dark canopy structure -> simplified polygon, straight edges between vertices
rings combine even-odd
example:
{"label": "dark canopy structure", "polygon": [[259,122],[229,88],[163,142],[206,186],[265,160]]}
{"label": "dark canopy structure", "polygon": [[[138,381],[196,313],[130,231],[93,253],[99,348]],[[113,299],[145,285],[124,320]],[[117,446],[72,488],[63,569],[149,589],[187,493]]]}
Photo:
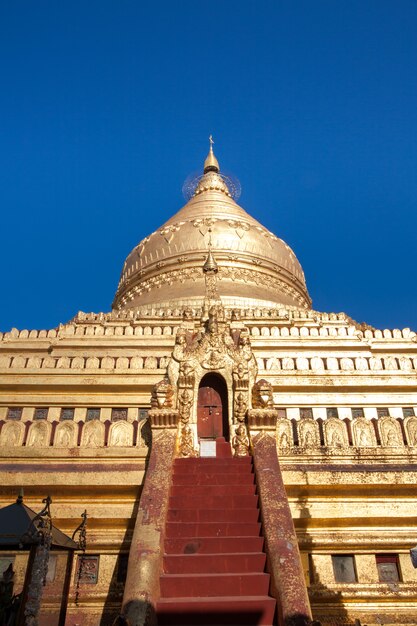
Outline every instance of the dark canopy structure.
{"label": "dark canopy structure", "polygon": [[[0,509],[0,548],[9,548],[16,547],[23,548],[38,543],[38,524],[40,524],[40,520],[37,513],[23,503],[23,496],[19,496],[15,503]],[[52,537],[51,546],[53,547],[74,550],[78,548],[78,544],[52,524]]]}

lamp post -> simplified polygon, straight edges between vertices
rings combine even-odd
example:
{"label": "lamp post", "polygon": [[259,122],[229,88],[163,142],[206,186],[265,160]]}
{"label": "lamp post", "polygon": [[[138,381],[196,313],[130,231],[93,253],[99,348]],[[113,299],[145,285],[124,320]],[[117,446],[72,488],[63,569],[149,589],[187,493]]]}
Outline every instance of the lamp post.
{"label": "lamp post", "polygon": [[33,520],[29,533],[33,536],[34,552],[31,571],[31,576],[28,588],[24,611],[25,626],[37,626],[40,606],[48,568],[48,564],[52,538],[52,522],[50,510],[51,499],[49,496],[43,500],[45,506],[42,510]]}

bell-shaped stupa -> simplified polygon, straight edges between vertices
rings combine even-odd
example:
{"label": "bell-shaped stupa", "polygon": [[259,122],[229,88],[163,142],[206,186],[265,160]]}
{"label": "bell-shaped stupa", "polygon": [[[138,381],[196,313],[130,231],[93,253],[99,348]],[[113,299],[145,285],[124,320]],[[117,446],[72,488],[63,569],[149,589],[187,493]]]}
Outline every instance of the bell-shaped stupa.
{"label": "bell-shaped stupa", "polygon": [[206,260],[210,241],[211,254],[217,265],[217,286],[223,305],[228,308],[232,307],[247,308],[258,306],[310,308],[311,302],[306,286],[303,270],[291,248],[283,241],[264,227],[235,202],[228,186],[228,178],[222,175],[211,141],[210,150],[204,164],[204,172],[196,185],[193,195],[187,204],[182,208],[159,229],[143,239],[133,250],[126,259],[113,305],[115,310],[148,307],[166,308],[201,307],[205,297],[205,284],[203,266]]}

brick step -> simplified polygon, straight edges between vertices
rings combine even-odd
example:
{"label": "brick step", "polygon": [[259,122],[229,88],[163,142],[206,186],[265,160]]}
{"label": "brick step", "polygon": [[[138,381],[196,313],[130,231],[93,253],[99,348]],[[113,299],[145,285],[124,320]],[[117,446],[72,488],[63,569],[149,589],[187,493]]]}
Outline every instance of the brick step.
{"label": "brick step", "polygon": [[166,598],[191,597],[207,597],[227,595],[228,596],[246,596],[250,594],[258,596],[267,595],[269,587],[270,574],[259,573],[234,573],[220,574],[216,573],[212,574],[161,574],[160,581],[161,597]]}
{"label": "brick step", "polygon": [[276,601],[268,595],[270,577],[265,571],[266,555],[262,552],[264,540],[260,535],[261,529],[254,473],[251,457],[235,458],[230,457],[230,445],[218,440],[216,444],[217,458],[176,459],[173,468],[173,482],[170,492],[168,513],[165,532],[163,563],[163,573],[160,577],[161,598],[156,607],[159,626],[273,626],[276,607]]}
{"label": "brick step", "polygon": [[275,600],[264,596],[224,597],[160,599],[156,607],[159,626],[269,626],[273,624],[275,609]]}
{"label": "brick step", "polygon": [[177,509],[168,509],[167,521],[176,522],[231,522],[242,523],[240,522],[251,523],[258,522],[259,518],[259,510],[254,507],[243,509],[245,508],[236,509],[187,509],[183,508]]}
{"label": "brick step", "polygon": [[226,553],[246,553],[250,552],[257,553],[263,550],[264,538],[260,536],[253,537],[243,536],[230,536],[228,537],[201,537],[197,538],[183,537],[178,537],[166,538],[164,542],[164,548],[165,554],[201,554]]}
{"label": "brick step", "polygon": [[214,475],[231,476],[253,475],[252,467],[248,465],[227,466],[223,465],[219,468],[215,466],[210,465],[206,467],[201,467],[194,465],[189,466],[174,466],[173,471],[173,476],[186,475],[199,475],[209,473]]}
{"label": "brick step", "polygon": [[206,554],[190,554],[186,555],[182,554],[165,555],[163,559],[163,569],[165,574],[218,573],[234,573],[263,572],[265,567],[266,555],[261,552],[257,553],[228,553]]}
{"label": "brick step", "polygon": [[252,468],[252,458],[248,456],[246,457],[218,458],[216,457],[195,457],[183,459],[175,459],[174,464],[174,470],[181,467],[194,468],[208,468],[215,470],[214,468],[218,469],[226,467],[233,468],[243,467]]}
{"label": "brick step", "polygon": [[173,473],[173,484],[176,486],[195,486],[199,485],[220,486],[229,485],[229,486],[254,484],[254,474],[247,472],[235,472],[228,474],[211,472],[207,471],[208,472],[182,473]]}
{"label": "brick step", "polygon": [[226,496],[251,495],[255,495],[256,485],[254,484],[224,485],[192,485],[186,486],[173,484],[171,488],[170,494],[172,497],[186,494],[188,496],[197,497],[218,496],[216,497]]}
{"label": "brick step", "polygon": [[250,457],[237,457],[227,458],[191,457],[187,458],[175,459],[173,465],[174,469],[185,467],[201,469],[201,468],[208,469],[213,469],[217,467],[226,467],[237,470],[239,469],[247,471],[253,471],[252,458]]}
{"label": "brick step", "polygon": [[158,603],[156,608],[159,626],[269,626],[273,624],[275,609],[275,602],[272,598],[260,596],[248,596],[244,598],[222,596],[218,598],[189,598],[161,599]]}
{"label": "brick step", "polygon": [[169,501],[169,509],[188,509],[192,508],[205,509],[214,509],[225,508],[244,509],[253,507],[257,508],[258,504],[258,495],[238,495],[222,496],[210,495],[195,497],[187,494],[185,495],[170,496]]}
{"label": "brick step", "polygon": [[173,473],[173,479],[175,480],[182,476],[200,476],[208,474],[214,477],[217,476],[223,477],[223,479],[229,478],[233,480],[239,480],[240,477],[243,481],[246,477],[250,476],[254,479],[254,475],[250,467],[239,466],[235,467],[225,467],[218,471],[214,467],[204,468],[199,468],[191,466],[190,468],[182,467],[174,468]]}
{"label": "brick step", "polygon": [[232,458],[232,452],[230,442],[226,442],[223,438],[223,441],[219,440],[216,440],[216,457],[217,459],[222,458],[228,458],[228,459]]}
{"label": "brick step", "polygon": [[210,522],[191,523],[173,522],[166,522],[166,538],[181,537],[193,538],[208,537],[243,536],[259,536],[260,532],[260,523]]}

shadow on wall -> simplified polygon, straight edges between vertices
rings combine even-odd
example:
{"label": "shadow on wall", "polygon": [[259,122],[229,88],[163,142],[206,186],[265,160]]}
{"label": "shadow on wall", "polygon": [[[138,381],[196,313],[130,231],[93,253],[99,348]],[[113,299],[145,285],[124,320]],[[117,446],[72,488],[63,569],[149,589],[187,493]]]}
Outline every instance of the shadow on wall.
{"label": "shadow on wall", "polygon": [[[314,619],[313,624],[319,624],[322,626],[354,626],[358,623],[349,618],[340,592],[333,591],[321,581],[319,572],[316,569],[311,554],[313,547],[313,540],[311,536],[308,532],[308,519],[312,518],[308,505],[308,496],[301,495],[297,501],[297,507],[299,511],[299,518],[304,529],[302,544],[303,551],[307,552],[309,556],[309,569],[308,573],[311,585],[307,587]],[[322,605],[315,608],[315,604]],[[293,626],[291,623],[287,626]]]}
{"label": "shadow on wall", "polygon": [[[120,546],[120,550],[112,574],[108,594],[103,607],[103,611],[99,626],[112,626],[117,619],[116,624],[122,626],[125,622],[121,621],[122,617],[118,617],[121,613],[124,589],[126,578],[130,545],[138,511],[141,493],[149,461],[152,441],[152,433],[149,421],[147,421],[142,428],[141,435],[145,443],[148,447],[148,451],[145,463],[145,470],[142,484],[138,486],[137,494],[135,500],[131,517],[128,524],[126,531]],[[148,609],[150,619],[150,609]],[[153,625],[154,622],[148,622]]]}

